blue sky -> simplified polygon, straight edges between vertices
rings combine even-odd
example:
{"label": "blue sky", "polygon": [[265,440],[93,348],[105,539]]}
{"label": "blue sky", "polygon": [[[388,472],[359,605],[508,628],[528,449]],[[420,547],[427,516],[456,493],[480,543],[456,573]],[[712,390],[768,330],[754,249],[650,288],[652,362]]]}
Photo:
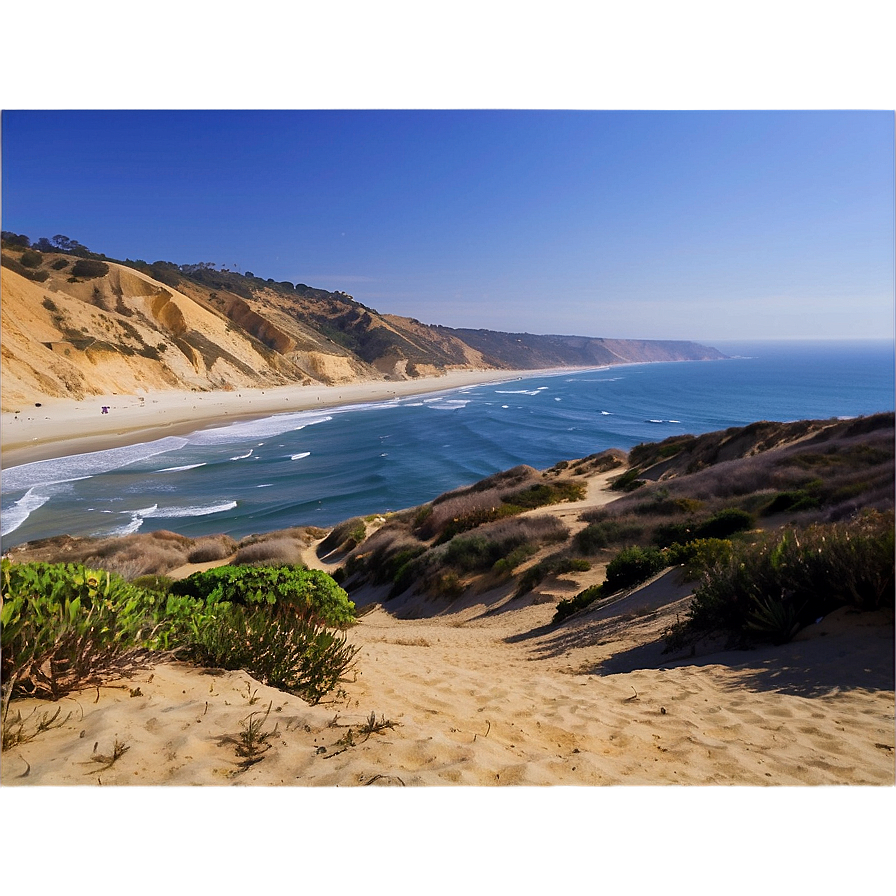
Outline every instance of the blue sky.
{"label": "blue sky", "polygon": [[869,337],[892,334],[894,281],[894,119],[890,112],[830,111],[651,112],[597,111],[5,111],[3,115],[3,228],[37,237],[63,233],[110,257],[225,264],[256,275],[348,292],[370,307],[435,323],[516,331],[619,337],[691,339]]}

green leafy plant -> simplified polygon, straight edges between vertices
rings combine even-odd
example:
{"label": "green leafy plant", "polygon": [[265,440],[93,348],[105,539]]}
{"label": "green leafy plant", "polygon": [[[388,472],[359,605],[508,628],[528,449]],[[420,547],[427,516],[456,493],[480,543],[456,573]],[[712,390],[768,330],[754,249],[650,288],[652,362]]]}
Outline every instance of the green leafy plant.
{"label": "green leafy plant", "polygon": [[13,564],[3,559],[0,615],[2,659],[2,680],[10,695],[23,694],[56,698],[93,682],[114,671],[123,671],[139,663],[144,649],[157,646],[158,611],[163,599],[133,586],[114,574],[73,564]]}
{"label": "green leafy plant", "polygon": [[266,567],[222,566],[193,574],[171,586],[171,594],[199,599],[206,605],[225,603],[247,607],[257,605],[288,607],[294,612],[324,624],[337,626],[348,625],[355,621],[355,607],[343,589],[328,575],[322,571],[290,566]]}
{"label": "green leafy plant", "polygon": [[610,593],[639,584],[648,579],[669,565],[667,556],[655,548],[642,548],[635,546],[621,550],[607,566],[606,579],[606,586]]}

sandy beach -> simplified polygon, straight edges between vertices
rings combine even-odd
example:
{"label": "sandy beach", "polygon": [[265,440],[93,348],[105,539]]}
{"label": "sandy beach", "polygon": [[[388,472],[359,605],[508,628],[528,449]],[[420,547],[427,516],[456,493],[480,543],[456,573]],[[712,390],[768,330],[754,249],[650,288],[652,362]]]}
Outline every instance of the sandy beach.
{"label": "sandy beach", "polygon": [[38,406],[30,405],[4,412],[0,416],[0,447],[4,467],[53,458],[107,449],[173,435],[183,435],[213,425],[282,413],[388,400],[455,389],[478,384],[506,382],[522,377],[551,375],[567,371],[554,369],[522,371],[494,370],[453,370],[441,376],[402,381],[363,381],[331,386],[310,386],[292,385],[272,388],[206,392],[190,391],[168,391],[134,395],[116,394],[93,396],[83,400],[43,399]]}

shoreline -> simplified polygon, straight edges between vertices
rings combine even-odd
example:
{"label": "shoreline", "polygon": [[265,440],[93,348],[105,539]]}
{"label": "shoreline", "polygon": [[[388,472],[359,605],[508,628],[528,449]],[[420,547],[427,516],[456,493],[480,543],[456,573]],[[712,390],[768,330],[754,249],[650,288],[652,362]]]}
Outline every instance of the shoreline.
{"label": "shoreline", "polygon": [[[118,394],[98,395],[79,400],[51,398],[17,412],[5,411],[0,415],[0,466],[5,469],[30,463],[138,444],[167,436],[182,436],[214,426],[257,419],[296,411],[320,410],[456,390],[484,383],[496,383],[598,369],[591,366],[526,370],[469,369],[451,371],[443,375],[403,381],[363,380],[340,385],[305,386],[294,384],[275,387],[206,392],[179,390],[132,395]],[[102,406],[110,408],[107,414],[102,413]]]}

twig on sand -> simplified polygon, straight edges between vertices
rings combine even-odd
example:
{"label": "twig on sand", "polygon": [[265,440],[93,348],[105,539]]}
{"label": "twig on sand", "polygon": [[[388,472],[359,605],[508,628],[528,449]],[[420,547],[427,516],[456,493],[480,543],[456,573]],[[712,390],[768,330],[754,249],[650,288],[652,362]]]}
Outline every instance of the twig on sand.
{"label": "twig on sand", "polygon": [[[490,724],[491,724],[489,720],[487,720],[487,729],[484,735],[482,736],[487,737],[490,731]],[[477,734],[474,734],[474,742],[475,742],[477,738]]]}
{"label": "twig on sand", "polygon": [[638,694],[637,692],[632,685],[629,685],[631,686],[634,693],[633,695],[626,698],[625,698],[624,702],[630,702],[634,700],[638,699]]}

